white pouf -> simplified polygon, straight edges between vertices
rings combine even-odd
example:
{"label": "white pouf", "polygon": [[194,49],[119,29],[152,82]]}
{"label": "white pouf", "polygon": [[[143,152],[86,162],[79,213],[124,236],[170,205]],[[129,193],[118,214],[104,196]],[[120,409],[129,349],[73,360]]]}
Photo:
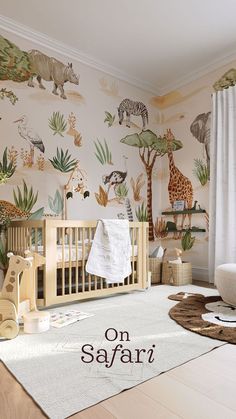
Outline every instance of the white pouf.
{"label": "white pouf", "polygon": [[46,331],[49,330],[50,326],[50,314],[49,312],[39,311],[32,311],[23,315],[24,327],[24,332],[29,334],[36,333],[41,333]]}
{"label": "white pouf", "polygon": [[224,264],[222,265],[221,265],[216,268],[215,277],[215,284],[223,301],[231,305],[236,306],[236,264]]}

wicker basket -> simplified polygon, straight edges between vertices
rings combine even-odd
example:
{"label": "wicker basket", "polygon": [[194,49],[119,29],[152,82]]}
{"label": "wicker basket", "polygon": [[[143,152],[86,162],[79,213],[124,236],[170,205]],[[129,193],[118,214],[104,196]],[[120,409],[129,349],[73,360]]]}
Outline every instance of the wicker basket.
{"label": "wicker basket", "polygon": [[160,283],[161,281],[161,270],[162,260],[158,258],[149,258],[149,272],[150,270],[152,274],[151,277],[151,283],[153,284]]}
{"label": "wicker basket", "polygon": [[192,266],[190,262],[184,262],[184,261],[180,264],[168,262],[163,262],[162,267],[162,282],[163,284],[176,285],[180,285],[191,284],[192,282]]}

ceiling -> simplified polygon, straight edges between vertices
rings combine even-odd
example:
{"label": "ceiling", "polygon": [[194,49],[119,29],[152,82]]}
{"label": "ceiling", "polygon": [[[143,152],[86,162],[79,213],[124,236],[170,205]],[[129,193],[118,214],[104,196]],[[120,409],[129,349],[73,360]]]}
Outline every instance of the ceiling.
{"label": "ceiling", "polygon": [[1,0],[1,8],[0,27],[22,34],[26,37],[37,40],[41,33],[45,35],[45,44],[55,45],[64,50],[70,50],[82,61],[159,95],[164,94],[173,89],[180,86],[193,79],[236,58],[236,0],[228,0],[93,0]]}

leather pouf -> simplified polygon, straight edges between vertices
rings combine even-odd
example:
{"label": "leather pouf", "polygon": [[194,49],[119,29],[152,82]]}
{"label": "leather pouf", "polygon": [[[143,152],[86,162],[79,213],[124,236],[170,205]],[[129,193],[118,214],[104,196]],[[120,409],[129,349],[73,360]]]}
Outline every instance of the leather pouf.
{"label": "leather pouf", "polygon": [[215,284],[223,301],[231,305],[236,306],[236,264],[224,264],[222,265],[221,265],[216,268],[215,277]]}

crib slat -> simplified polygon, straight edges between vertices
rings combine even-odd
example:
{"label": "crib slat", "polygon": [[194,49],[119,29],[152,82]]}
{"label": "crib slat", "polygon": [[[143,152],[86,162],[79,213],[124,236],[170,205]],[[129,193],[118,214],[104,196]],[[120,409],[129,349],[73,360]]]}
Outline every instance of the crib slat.
{"label": "crib slat", "polygon": [[[17,252],[22,252],[28,248],[37,251],[41,250],[41,245],[44,244],[44,253],[46,257],[46,262],[43,279],[44,289],[43,299],[40,293],[40,297],[45,304],[57,304],[78,299],[90,298],[94,296],[113,294],[122,290],[122,288],[128,290],[144,288],[146,280],[147,246],[146,242],[147,238],[145,223],[141,223],[135,222],[130,224],[131,249],[131,274],[125,280],[124,284],[114,284],[108,285],[106,281],[100,277],[91,274],[87,274],[85,269],[88,253],[92,244],[96,225],[96,221],[56,220],[47,220],[45,221],[27,221],[13,222],[9,228],[8,235],[8,249]],[[57,259],[57,247],[58,239],[61,245],[61,263]],[[40,281],[42,277],[42,268],[40,271]],[[67,232],[70,233],[67,237]]]}
{"label": "crib slat", "polygon": [[75,228],[75,245],[76,259],[76,263],[75,280],[75,291],[77,294],[78,290],[78,228]]}
{"label": "crib slat", "polygon": [[85,229],[86,228],[82,227],[82,292],[86,291],[85,290],[85,242],[84,244],[85,238]]}
{"label": "crib slat", "polygon": [[134,284],[134,245],[135,241],[134,240],[135,229],[133,226],[132,231],[132,257],[131,263],[132,273],[132,278],[131,283]]}
{"label": "crib slat", "polygon": [[29,226],[28,231],[27,235],[28,233],[28,238],[27,242],[28,248],[31,252],[32,248],[32,228],[30,227]]}
{"label": "crib slat", "polygon": [[[89,227],[88,230],[88,239],[87,252],[87,254],[91,246],[91,227]],[[89,283],[88,286],[88,290],[91,291],[91,280],[92,278],[90,272],[88,275],[88,279]]]}
{"label": "crib slat", "polygon": [[38,228],[35,228],[35,249],[37,253],[38,251]]}
{"label": "crib slat", "polygon": [[72,253],[72,233],[73,231],[70,227],[69,232],[69,243],[68,241],[69,249],[69,253],[68,251],[69,255],[69,294],[73,293],[72,292],[72,265],[71,261],[72,263],[72,259],[71,255],[72,257],[71,251]]}
{"label": "crib slat", "polygon": [[65,227],[62,227],[61,231],[62,233],[62,242],[61,240],[62,246],[62,294],[64,297],[65,293],[65,258]]}

